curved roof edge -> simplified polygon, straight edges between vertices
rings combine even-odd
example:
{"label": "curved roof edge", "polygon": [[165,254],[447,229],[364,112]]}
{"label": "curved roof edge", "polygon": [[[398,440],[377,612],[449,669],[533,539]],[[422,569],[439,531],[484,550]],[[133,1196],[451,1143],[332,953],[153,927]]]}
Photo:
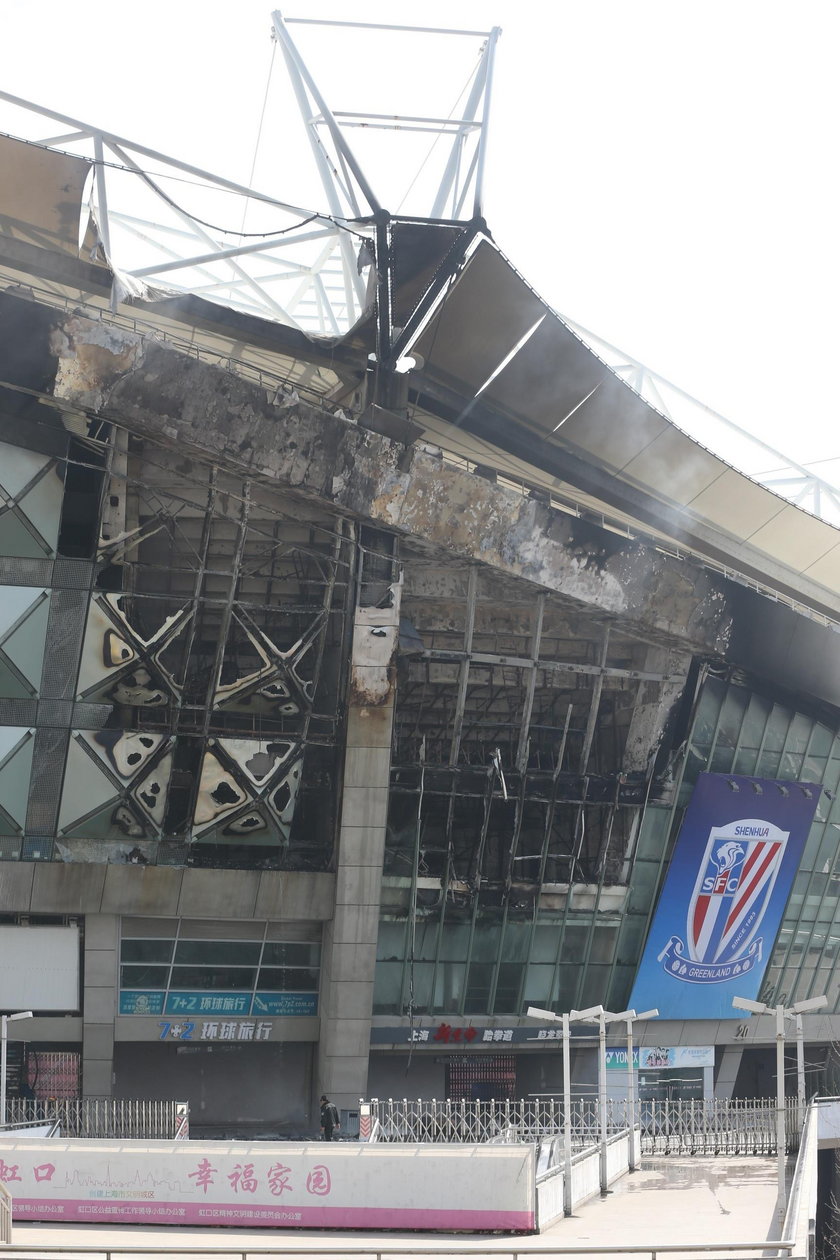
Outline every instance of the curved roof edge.
{"label": "curved roof edge", "polygon": [[[594,494],[604,505],[699,551],[743,574],[757,577],[808,604],[840,613],[840,530],[777,495],[700,444],[636,393],[538,296],[494,243],[484,238],[442,294],[434,312],[412,344],[424,360],[421,389],[441,400],[463,398],[462,412],[449,422],[524,460],[542,472]],[[490,462],[486,447],[476,452],[478,462]]]}

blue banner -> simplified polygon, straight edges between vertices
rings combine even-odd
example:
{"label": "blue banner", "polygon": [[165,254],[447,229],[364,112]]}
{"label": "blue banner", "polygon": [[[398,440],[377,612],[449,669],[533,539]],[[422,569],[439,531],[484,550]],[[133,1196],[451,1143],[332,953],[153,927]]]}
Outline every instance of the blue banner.
{"label": "blue banner", "polygon": [[188,1016],[232,1015],[309,1016],[318,1014],[318,993],[288,991],[284,992],[266,991],[257,992],[253,997],[250,993],[242,992],[172,991],[166,994],[162,991],[134,991],[120,991],[119,1010],[121,1015],[145,1015],[160,1014]]}
{"label": "blue banner", "polygon": [[821,792],[820,785],[755,779],[737,775],[701,774],[695,787],[672,856],[628,1006],[638,1011],[657,1007],[661,1019],[743,1019],[745,1014],[732,1009],[732,996],[756,999],[775,940]]}

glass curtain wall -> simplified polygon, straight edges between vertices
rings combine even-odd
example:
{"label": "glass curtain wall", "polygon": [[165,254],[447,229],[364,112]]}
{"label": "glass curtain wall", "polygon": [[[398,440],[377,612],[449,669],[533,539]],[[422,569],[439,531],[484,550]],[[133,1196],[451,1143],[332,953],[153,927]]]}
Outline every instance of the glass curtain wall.
{"label": "glass curtain wall", "polygon": [[[444,902],[440,880],[416,875],[413,881],[387,872],[400,869],[392,856],[386,870],[378,959],[375,1011],[382,1014],[520,1014],[528,1003],[563,1010],[602,1002],[615,1011],[626,1006],[667,862],[698,774],[708,771],[822,783],[831,795],[823,792],[760,998],[766,1002],[787,1002],[826,992],[833,1010],[840,1010],[840,971],[837,966],[840,943],[840,810],[836,798],[840,772],[840,737],[825,724],[789,706],[731,682],[708,676],[699,694],[678,781],[667,804],[649,800],[644,807],[627,805],[620,846],[610,867],[611,878],[576,884],[568,897],[563,886],[543,883],[524,916],[501,890],[472,895],[465,881],[461,886],[461,904],[451,892]],[[402,835],[413,834],[399,798],[394,792],[391,809],[402,822]],[[427,832],[417,816],[413,831],[420,855]]]}
{"label": "glass curtain wall", "polygon": [[647,774],[660,728],[649,714],[667,714],[681,695],[690,663],[635,637],[623,627],[607,626],[547,595],[481,570],[414,556],[406,545],[396,714],[374,1011],[378,1014],[518,1015],[527,1004],[573,1007],[585,988],[591,1003],[607,998],[626,895],[626,862],[651,785]]}
{"label": "glass curtain wall", "polygon": [[710,677],[703,686],[687,746],[682,778],[673,807],[649,806],[645,813],[632,870],[627,910],[622,922],[608,992],[611,1009],[621,1009],[626,1002],[654,908],[657,889],[697,777],[702,772],[731,773],[821,784],[827,791],[822,793],[782,924],[765,977],[759,1000],[775,1005],[826,993],[831,1011],[840,1010],[840,974],[836,967],[840,942],[840,806],[836,797],[840,776],[840,737],[828,725],[783,703],[730,682]]}

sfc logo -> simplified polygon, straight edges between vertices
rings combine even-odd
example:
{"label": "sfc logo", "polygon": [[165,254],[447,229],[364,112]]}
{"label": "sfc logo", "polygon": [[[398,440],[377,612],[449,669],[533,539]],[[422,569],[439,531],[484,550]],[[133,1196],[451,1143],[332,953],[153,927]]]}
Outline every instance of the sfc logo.
{"label": "sfc logo", "polygon": [[763,820],[742,819],[711,829],[687,909],[685,940],[674,934],[657,957],[667,972],[675,978],[690,983],[708,984],[725,981],[750,971],[761,961],[763,940],[757,935],[772,892],[790,834]]}

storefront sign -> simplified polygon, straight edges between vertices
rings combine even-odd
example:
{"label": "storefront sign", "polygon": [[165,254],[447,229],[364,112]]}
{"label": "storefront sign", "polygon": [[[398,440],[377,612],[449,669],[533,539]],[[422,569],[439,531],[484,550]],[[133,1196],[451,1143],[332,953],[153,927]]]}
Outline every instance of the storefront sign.
{"label": "storefront sign", "polygon": [[[627,1072],[627,1050],[615,1048],[605,1050],[605,1063],[607,1071],[618,1071]],[[638,1048],[634,1048],[633,1053],[633,1066],[636,1070],[639,1065],[639,1052]]]}
{"label": "storefront sign", "polygon": [[[646,1070],[693,1067],[714,1067],[714,1047],[682,1047],[635,1047],[633,1051],[633,1067]],[[606,1069],[627,1072],[627,1050],[620,1048],[610,1048],[605,1051]]]}
{"label": "storefront sign", "polygon": [[534,1230],[534,1146],[431,1147],[418,1167],[416,1148],[381,1144],[220,1143],[197,1141],[158,1141],[154,1143],[30,1138],[0,1142],[0,1177],[12,1194],[15,1220],[102,1222],[215,1226],[363,1229]]}
{"label": "storefront sign", "polygon": [[663,1019],[734,1018],[732,996],[757,997],[821,791],[820,785],[755,779],[735,775],[703,774],[698,779],[676,844],[628,1006],[637,1010],[655,1006]]}
{"label": "storefront sign", "polygon": [[165,1013],[175,1015],[249,1015],[251,1011],[251,993],[170,991],[167,996],[165,1006]]}
{"label": "storefront sign", "polygon": [[159,1040],[194,1041],[265,1041],[270,1039],[273,1024],[269,1021],[255,1022],[250,1020],[244,1021],[194,1021],[190,1020],[170,1021],[163,1020],[158,1023],[161,1031]]}
{"label": "storefront sign", "polygon": [[[371,1044],[409,1044],[417,1048],[434,1049],[439,1050],[443,1048],[458,1049],[517,1044],[522,1045],[538,1045],[542,1043],[554,1043],[558,1049],[562,1039],[562,1030],[560,1026],[541,1028],[535,1026],[487,1028],[442,1021],[433,1024],[420,1026],[415,1025],[413,1029],[406,1026],[376,1027],[371,1028]],[[573,1027],[571,1033],[572,1039],[592,1038],[593,1032]]]}
{"label": "storefront sign", "polygon": [[318,994],[294,992],[259,992],[254,995],[246,992],[171,991],[167,994],[161,991],[120,991],[119,1000],[119,1015],[158,1015],[162,1014],[191,1018],[215,1015],[222,1016],[311,1016],[318,1014]]}
{"label": "storefront sign", "polygon": [[679,1068],[699,1068],[714,1067],[715,1057],[714,1047],[681,1047],[643,1047],[639,1052],[639,1067],[644,1070]]}

